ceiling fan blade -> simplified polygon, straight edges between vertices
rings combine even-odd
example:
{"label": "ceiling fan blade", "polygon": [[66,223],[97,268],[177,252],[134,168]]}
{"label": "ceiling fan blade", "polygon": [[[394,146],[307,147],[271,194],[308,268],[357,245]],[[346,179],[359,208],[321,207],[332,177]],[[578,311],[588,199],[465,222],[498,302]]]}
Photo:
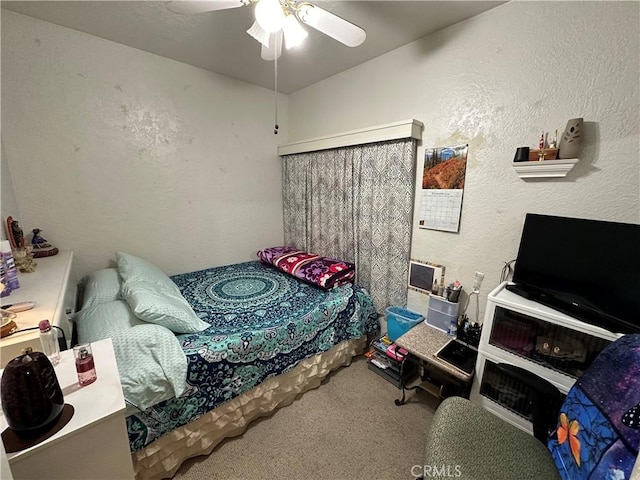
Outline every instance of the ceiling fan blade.
{"label": "ceiling fan blade", "polygon": [[273,61],[281,56],[282,52],[283,35],[281,30],[270,35],[269,46],[262,45],[261,52],[261,59],[268,61]]}
{"label": "ceiling fan blade", "polygon": [[240,0],[196,0],[192,1],[186,0],[178,0],[176,1],[170,1],[166,2],[167,9],[174,13],[189,14],[193,14],[219,10],[235,8],[245,6],[247,2]]}
{"label": "ceiling fan blade", "polygon": [[361,28],[315,5],[308,3],[302,3],[298,5],[297,17],[304,23],[350,47],[356,47],[362,44],[366,38],[366,32]]}

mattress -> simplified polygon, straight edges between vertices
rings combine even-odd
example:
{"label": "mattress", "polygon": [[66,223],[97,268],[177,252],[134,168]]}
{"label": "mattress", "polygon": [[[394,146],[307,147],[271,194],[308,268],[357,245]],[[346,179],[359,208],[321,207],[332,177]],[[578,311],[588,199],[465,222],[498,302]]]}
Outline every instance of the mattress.
{"label": "mattress", "polygon": [[126,417],[131,452],[145,451],[133,459],[148,457],[148,453],[157,450],[157,440],[173,431],[183,432],[208,414],[262,385],[265,381],[292,371],[303,361],[376,331],[379,327],[376,313],[370,295],[360,286],[348,284],[326,291],[300,281],[269,266],[256,261],[197,271],[171,277],[199,317],[211,326],[198,334],[177,335],[188,360],[187,392],[178,398],[173,398]]}

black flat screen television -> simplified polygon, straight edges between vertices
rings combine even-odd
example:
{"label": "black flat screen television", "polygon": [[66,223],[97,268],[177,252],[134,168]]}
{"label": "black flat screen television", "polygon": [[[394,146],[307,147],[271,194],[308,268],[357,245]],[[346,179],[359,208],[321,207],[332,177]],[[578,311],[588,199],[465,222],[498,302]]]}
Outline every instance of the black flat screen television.
{"label": "black flat screen television", "polygon": [[640,333],[640,225],[632,224],[544,215],[527,213],[514,270],[513,283],[506,286],[508,290],[564,313],[584,322],[599,326],[616,333]]}

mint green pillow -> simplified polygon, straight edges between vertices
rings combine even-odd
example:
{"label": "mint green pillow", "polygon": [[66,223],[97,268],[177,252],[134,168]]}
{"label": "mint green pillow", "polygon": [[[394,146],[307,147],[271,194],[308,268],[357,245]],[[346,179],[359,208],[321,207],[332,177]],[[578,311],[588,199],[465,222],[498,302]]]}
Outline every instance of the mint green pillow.
{"label": "mint green pillow", "polygon": [[94,306],[95,305],[112,301],[119,299],[120,288],[122,283],[117,268],[106,268],[91,273],[85,276],[81,281],[83,288],[82,309]]}
{"label": "mint green pillow", "polygon": [[116,252],[117,260],[118,270],[123,282],[132,281],[139,281],[156,284],[170,290],[173,290],[179,293],[179,289],[175,284],[163,271],[153,264],[139,257],[122,252]]}
{"label": "mint green pillow", "polygon": [[159,325],[143,324],[115,333],[112,337],[113,345],[119,373],[125,399],[134,406],[142,410],[167,399],[180,396],[186,390],[187,360],[179,341],[173,333]]}
{"label": "mint green pillow", "polygon": [[144,322],[136,317],[126,302],[122,300],[116,300],[108,302],[101,303],[81,310],[73,315],[72,320],[74,321],[78,336],[78,342],[83,343],[92,342],[104,339],[110,337],[117,332],[130,330],[133,326],[144,324]]}
{"label": "mint green pillow", "polygon": [[161,325],[176,333],[197,333],[211,326],[199,318],[188,303],[176,288],[176,290],[157,284],[131,280],[122,284],[121,291],[121,296],[126,301],[133,312],[140,320],[151,323]]}

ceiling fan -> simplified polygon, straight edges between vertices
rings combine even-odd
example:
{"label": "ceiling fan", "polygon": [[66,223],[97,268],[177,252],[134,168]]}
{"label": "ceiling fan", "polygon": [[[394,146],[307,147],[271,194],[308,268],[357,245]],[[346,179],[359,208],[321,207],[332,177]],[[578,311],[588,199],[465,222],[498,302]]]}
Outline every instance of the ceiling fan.
{"label": "ceiling fan", "polygon": [[174,13],[193,14],[255,5],[255,22],[246,32],[262,44],[261,57],[265,60],[273,61],[280,57],[282,51],[283,37],[287,49],[294,48],[302,43],[308,35],[302,24],[307,25],[350,47],[356,47],[362,44],[366,37],[366,33],[363,29],[332,13],[306,1],[290,0],[202,0],[196,1],[179,0],[167,2],[167,8]]}

